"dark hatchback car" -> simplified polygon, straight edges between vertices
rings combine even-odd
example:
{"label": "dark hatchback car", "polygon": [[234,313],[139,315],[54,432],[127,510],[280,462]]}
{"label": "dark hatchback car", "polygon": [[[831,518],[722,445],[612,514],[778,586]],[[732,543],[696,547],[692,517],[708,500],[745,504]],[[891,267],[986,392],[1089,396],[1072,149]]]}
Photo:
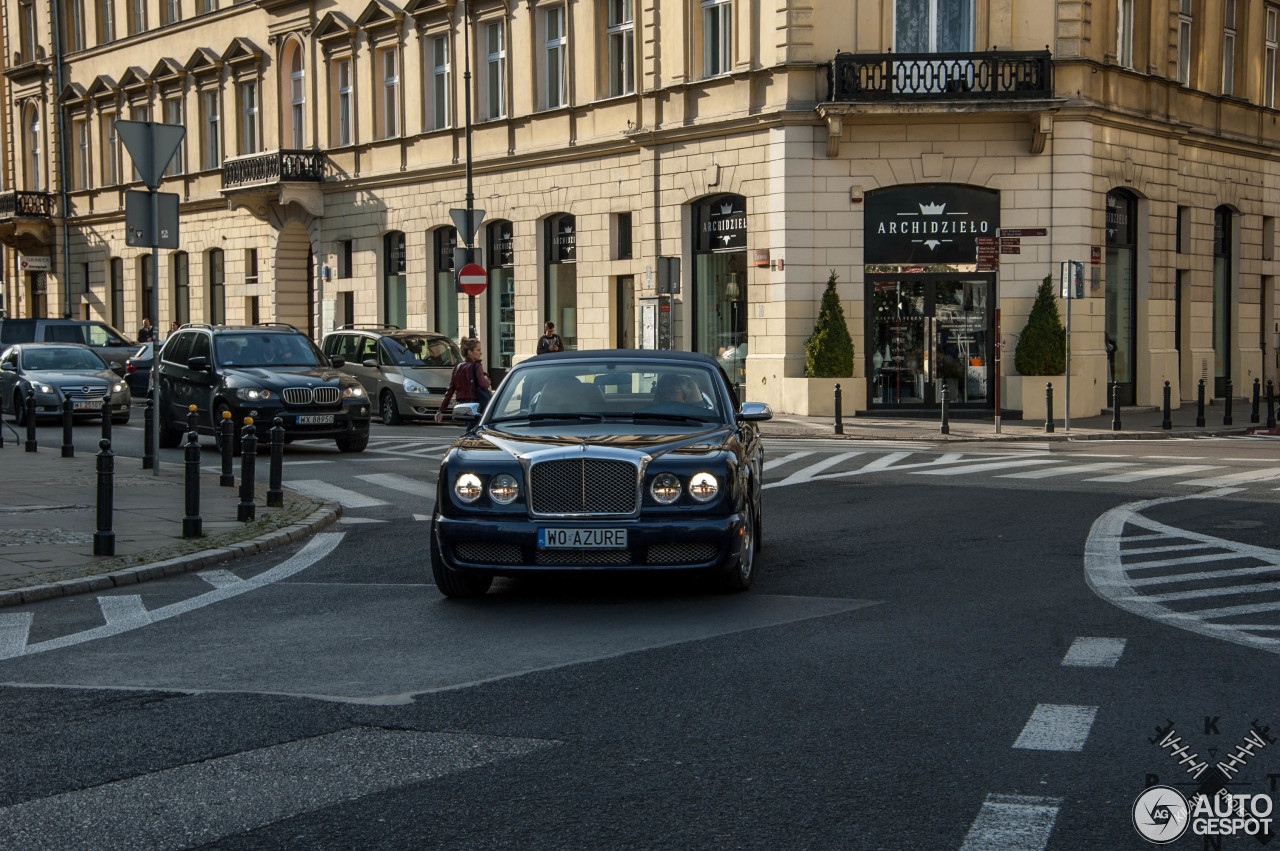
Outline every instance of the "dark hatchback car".
{"label": "dark hatchback car", "polygon": [[235,428],[237,450],[244,418],[253,417],[260,439],[265,439],[274,417],[281,417],[288,441],[301,438],[332,438],[342,452],[361,452],[367,447],[371,412],[367,396],[357,380],[339,371],[341,358],[327,359],[306,335],[288,324],[245,326],[184,325],[161,348],[159,368],[152,371],[159,383],[159,445],[171,449],[181,442],[189,406],[196,405],[199,432],[218,435],[224,412],[230,412]]}
{"label": "dark hatchback car", "polygon": [[739,404],[722,369],[708,356],[678,352],[617,350],[566,352],[535,357],[512,368],[482,415],[474,404],[456,405],[453,418],[471,423],[442,459],[429,550],[438,590],[452,598],[486,594],[495,576],[535,571],[628,570],[697,570],[713,575],[727,590],[744,591],[752,581],[761,534],[762,445],[756,422],[772,416],[767,404]]}

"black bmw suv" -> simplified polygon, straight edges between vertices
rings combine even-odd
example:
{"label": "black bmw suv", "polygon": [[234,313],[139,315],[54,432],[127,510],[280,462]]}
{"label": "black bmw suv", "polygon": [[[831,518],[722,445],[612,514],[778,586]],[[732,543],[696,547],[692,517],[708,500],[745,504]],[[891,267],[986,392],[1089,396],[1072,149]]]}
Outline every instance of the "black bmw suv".
{"label": "black bmw suv", "polygon": [[237,450],[244,417],[253,417],[260,439],[265,439],[274,417],[281,416],[288,440],[303,438],[333,438],[342,452],[362,452],[368,444],[371,408],[364,390],[356,379],[337,370],[345,362],[340,358],[326,358],[306,335],[290,325],[274,324],[247,326],[184,325],[169,338],[162,350],[159,366],[152,374],[159,381],[160,413],[159,446],[177,448],[186,429],[188,406],[195,404],[199,432],[218,435],[224,410],[230,412],[235,428]]}

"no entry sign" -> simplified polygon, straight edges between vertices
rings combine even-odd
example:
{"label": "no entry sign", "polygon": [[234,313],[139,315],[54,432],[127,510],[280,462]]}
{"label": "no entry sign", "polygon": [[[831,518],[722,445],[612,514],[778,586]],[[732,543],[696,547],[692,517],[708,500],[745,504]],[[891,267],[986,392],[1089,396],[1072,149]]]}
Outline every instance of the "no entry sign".
{"label": "no entry sign", "polygon": [[457,281],[459,288],[465,293],[471,296],[478,296],[484,293],[487,286],[487,275],[485,271],[479,264],[465,264],[458,272]]}

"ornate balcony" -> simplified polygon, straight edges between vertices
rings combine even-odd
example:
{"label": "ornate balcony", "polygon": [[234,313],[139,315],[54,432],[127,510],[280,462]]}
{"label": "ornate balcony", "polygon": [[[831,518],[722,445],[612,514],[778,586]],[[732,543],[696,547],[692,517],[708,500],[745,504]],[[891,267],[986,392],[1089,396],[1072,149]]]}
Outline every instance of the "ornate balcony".
{"label": "ornate balcony", "polygon": [[232,208],[244,207],[260,218],[265,218],[272,205],[282,207],[295,202],[313,217],[323,216],[323,195],[320,187],[324,180],[328,160],[323,152],[311,150],[279,150],[224,160],[222,171],[222,192]]}
{"label": "ornate balcony", "polygon": [[55,207],[55,197],[49,193],[28,191],[12,191],[0,193],[0,242],[20,250],[33,250],[47,247],[52,243],[53,233],[52,221]]}
{"label": "ornate balcony", "polygon": [[1030,52],[999,51],[967,53],[863,54],[838,53],[831,64],[829,82],[830,100],[836,102],[910,101],[1038,99],[1052,98],[1052,66],[1049,50]]}
{"label": "ornate balcony", "polygon": [[0,218],[8,218],[16,216],[44,218],[52,218],[54,206],[54,197],[47,192],[17,191],[12,191],[5,193],[0,193]]}

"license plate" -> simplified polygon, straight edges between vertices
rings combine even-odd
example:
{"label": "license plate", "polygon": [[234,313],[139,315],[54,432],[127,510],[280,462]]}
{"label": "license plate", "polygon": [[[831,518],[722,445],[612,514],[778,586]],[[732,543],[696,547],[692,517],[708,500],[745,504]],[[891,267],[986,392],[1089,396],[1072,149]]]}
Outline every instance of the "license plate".
{"label": "license plate", "polygon": [[334,422],[334,415],[330,414],[322,415],[298,415],[295,422],[299,425],[308,425],[331,424]]}
{"label": "license plate", "polygon": [[75,400],[73,403],[73,410],[92,410],[96,411],[101,409],[102,405],[101,401],[95,400]]}
{"label": "license plate", "polygon": [[627,529],[578,528],[539,528],[538,547],[542,549],[625,549],[627,545]]}

